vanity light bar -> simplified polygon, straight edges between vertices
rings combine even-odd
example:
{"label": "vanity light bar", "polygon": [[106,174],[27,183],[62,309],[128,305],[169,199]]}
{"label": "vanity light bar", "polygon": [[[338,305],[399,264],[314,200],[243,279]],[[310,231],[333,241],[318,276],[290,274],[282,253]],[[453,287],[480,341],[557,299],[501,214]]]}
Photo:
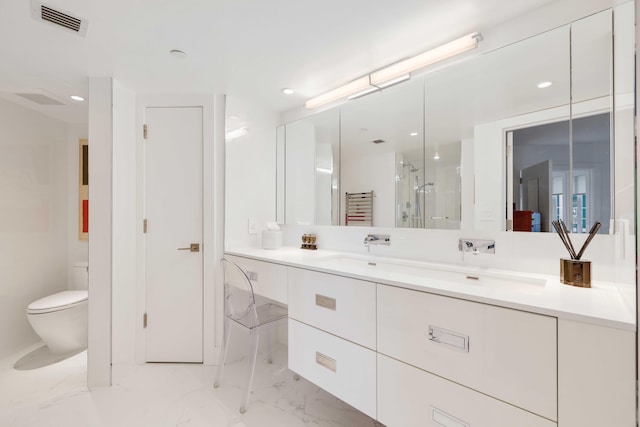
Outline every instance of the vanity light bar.
{"label": "vanity light bar", "polygon": [[322,105],[327,104],[356,93],[364,91],[371,88],[369,81],[369,75],[357,79],[344,85],[318,96],[307,101],[304,106],[308,109],[314,109]]}
{"label": "vanity light bar", "polygon": [[410,58],[395,63],[375,72],[371,73],[371,83],[374,85],[379,85],[432,64],[466,52],[477,47],[478,43],[481,39],[481,35],[475,32]]}
{"label": "vanity light bar", "polygon": [[398,62],[359,78],[328,92],[306,101],[305,108],[311,110],[343,98],[354,99],[401,82],[410,78],[410,73],[432,64],[476,48],[482,37],[480,33],[475,32],[413,57]]}

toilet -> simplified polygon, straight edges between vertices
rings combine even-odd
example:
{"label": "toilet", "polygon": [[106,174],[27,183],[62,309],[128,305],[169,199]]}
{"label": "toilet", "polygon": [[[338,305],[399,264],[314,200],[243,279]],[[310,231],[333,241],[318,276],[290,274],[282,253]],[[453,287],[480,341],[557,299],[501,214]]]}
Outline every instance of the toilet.
{"label": "toilet", "polygon": [[70,289],[38,299],[30,304],[27,309],[27,317],[32,327],[48,347],[50,352],[54,354],[64,354],[79,350],[87,347],[87,319],[88,297],[88,262],[78,262],[73,265],[73,274]]}

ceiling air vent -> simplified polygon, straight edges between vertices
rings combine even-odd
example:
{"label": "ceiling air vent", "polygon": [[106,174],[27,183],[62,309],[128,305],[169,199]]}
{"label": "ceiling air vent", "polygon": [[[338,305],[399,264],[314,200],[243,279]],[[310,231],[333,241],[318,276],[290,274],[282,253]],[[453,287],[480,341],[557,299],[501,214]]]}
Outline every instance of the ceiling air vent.
{"label": "ceiling air vent", "polygon": [[54,95],[47,92],[41,89],[36,90],[24,93],[15,93],[15,95],[19,96],[37,104],[46,106],[57,105],[65,105],[65,103],[60,100]]}
{"label": "ceiling air vent", "polygon": [[372,143],[377,144],[384,143],[385,141],[381,139],[375,139],[377,140],[373,140]]}
{"label": "ceiling air vent", "polygon": [[32,12],[32,16],[36,19],[64,28],[84,37],[86,34],[88,25],[88,21],[79,17],[58,9],[56,9],[37,0],[32,0],[31,8]]}

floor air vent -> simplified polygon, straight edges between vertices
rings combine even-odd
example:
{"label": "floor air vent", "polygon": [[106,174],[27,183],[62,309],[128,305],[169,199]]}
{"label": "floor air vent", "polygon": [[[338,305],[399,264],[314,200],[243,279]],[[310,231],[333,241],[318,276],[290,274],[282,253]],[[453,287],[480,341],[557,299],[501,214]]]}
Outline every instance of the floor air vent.
{"label": "floor air vent", "polygon": [[44,4],[37,0],[32,0],[31,8],[32,10],[32,15],[35,19],[44,21],[51,24],[64,28],[82,36],[86,35],[88,25],[87,21],[79,17],[73,15],[67,12],[55,9],[48,5]]}

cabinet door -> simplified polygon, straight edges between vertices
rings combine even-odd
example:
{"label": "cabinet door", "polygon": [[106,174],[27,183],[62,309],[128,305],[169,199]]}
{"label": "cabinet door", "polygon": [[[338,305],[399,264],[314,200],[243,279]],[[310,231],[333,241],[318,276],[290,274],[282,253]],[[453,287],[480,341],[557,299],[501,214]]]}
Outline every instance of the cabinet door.
{"label": "cabinet door", "polygon": [[557,420],[557,361],[556,318],[523,312],[499,307],[382,285],[378,286],[378,351],[412,365],[553,420]]}
{"label": "cabinet door", "polygon": [[282,265],[266,262],[230,255],[225,255],[225,257],[240,266],[250,278],[256,296],[262,296],[267,298],[284,304],[288,304],[287,273],[287,267]]}
{"label": "cabinet door", "polygon": [[376,415],[376,353],[353,343],[341,339],[312,327],[290,319],[289,324],[289,356],[288,360],[290,369],[374,419]]}
{"label": "cabinet door", "polygon": [[559,376],[559,424],[563,427],[599,427],[603,426],[630,427],[635,426],[635,332],[625,331],[560,319],[558,324],[559,344],[558,354]]}
{"label": "cabinet door", "polygon": [[295,268],[290,268],[289,273],[289,317],[293,318],[369,348],[375,350],[376,346],[376,287],[375,283]]}
{"label": "cabinet door", "polygon": [[428,426],[447,427],[555,427],[556,423],[510,405],[388,357],[378,354],[378,420],[388,427],[424,427]]}

